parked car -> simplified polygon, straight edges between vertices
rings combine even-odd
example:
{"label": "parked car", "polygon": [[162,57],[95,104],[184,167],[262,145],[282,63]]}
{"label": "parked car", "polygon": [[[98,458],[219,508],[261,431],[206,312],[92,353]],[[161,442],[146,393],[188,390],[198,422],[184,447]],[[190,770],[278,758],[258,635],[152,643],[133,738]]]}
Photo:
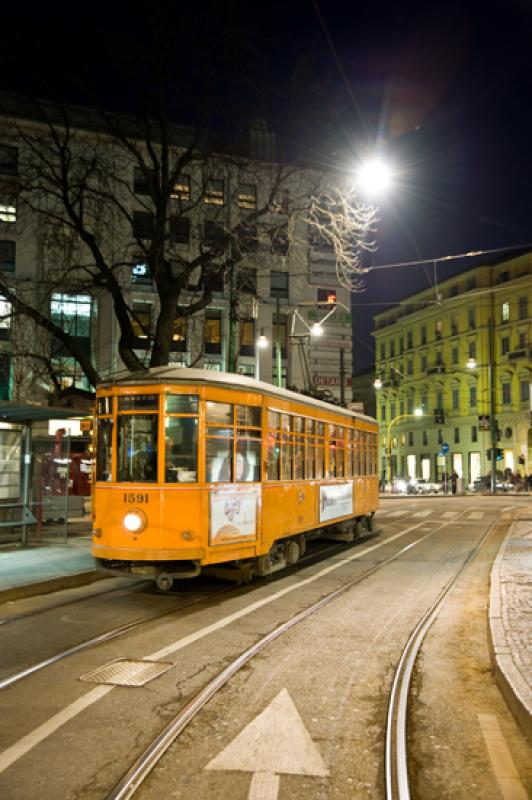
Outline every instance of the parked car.
{"label": "parked car", "polygon": [[421,494],[438,493],[442,491],[442,484],[437,482],[424,479],[417,479],[415,482],[416,493]]}

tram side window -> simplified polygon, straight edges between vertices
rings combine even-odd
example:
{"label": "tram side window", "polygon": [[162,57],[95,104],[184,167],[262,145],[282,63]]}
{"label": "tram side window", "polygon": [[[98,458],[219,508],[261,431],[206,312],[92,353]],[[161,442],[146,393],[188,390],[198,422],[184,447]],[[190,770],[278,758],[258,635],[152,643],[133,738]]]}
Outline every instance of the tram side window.
{"label": "tram side window", "polygon": [[370,441],[371,463],[371,467],[370,471],[372,475],[377,475],[377,438],[375,434],[371,432],[370,437]]}
{"label": "tram side window", "polygon": [[360,432],[360,475],[364,477],[367,473],[367,460],[366,462],[367,454],[367,436],[365,432]]}
{"label": "tram side window", "polygon": [[336,438],[336,477],[344,477],[345,475],[344,461],[345,457],[345,441],[346,429],[340,426],[336,426],[335,430]]}
{"label": "tram side window", "polygon": [[313,479],[315,476],[315,451],[314,420],[309,419],[305,419],[305,472],[304,474],[306,479]]}
{"label": "tram side window", "polygon": [[293,441],[290,432],[290,416],[282,413],[281,418],[281,480],[292,480],[292,459]]}
{"label": "tram side window", "polygon": [[96,481],[112,481],[112,443],[113,419],[99,419],[97,425],[97,442],[96,465]]}
{"label": "tram side window", "polygon": [[266,455],[266,474],[267,480],[277,481],[280,477],[280,415],[276,412],[268,411],[268,418],[267,450]]}
{"label": "tram side window", "polygon": [[345,436],[346,458],[345,462],[346,468],[346,477],[352,477],[352,436],[353,432],[352,429],[345,429]]}
{"label": "tram side window", "polygon": [[198,411],[199,399],[197,395],[177,394],[166,396],[165,443],[165,481],[169,483],[179,482],[183,483],[196,482],[198,474],[197,456],[198,448]]}
{"label": "tram side window", "polygon": [[318,422],[316,424],[316,430],[315,463],[315,476],[318,480],[324,477],[324,454],[325,450],[324,433],[324,423]]}
{"label": "tram side window", "polygon": [[301,480],[303,476],[304,448],[304,437],[302,433],[303,429],[303,419],[299,417],[292,418],[293,433],[292,437],[293,449],[293,476],[294,480]]}
{"label": "tram side window", "polygon": [[237,440],[235,463],[235,482],[255,482],[260,481],[261,441],[261,408],[253,406],[240,406],[236,406]]}
{"label": "tram side window", "polygon": [[118,419],[118,436],[117,449],[118,471],[118,481],[128,481],[153,482],[157,481],[157,459],[158,445],[157,436],[158,414],[133,414],[129,415],[121,414]]}
{"label": "tram side window", "polygon": [[360,468],[360,454],[361,448],[360,437],[360,433],[359,429],[354,431],[353,452],[353,474],[357,477],[361,475]]}

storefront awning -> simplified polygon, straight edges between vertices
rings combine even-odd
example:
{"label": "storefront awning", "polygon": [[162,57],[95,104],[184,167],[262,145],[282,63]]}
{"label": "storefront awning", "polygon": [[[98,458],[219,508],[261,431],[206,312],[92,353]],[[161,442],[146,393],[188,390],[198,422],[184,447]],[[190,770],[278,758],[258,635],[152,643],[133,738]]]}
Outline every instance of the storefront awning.
{"label": "storefront awning", "polygon": [[40,406],[28,404],[20,404],[8,401],[0,401],[0,421],[18,424],[26,424],[32,422],[53,419],[66,419],[76,417],[84,417],[88,416],[87,411],[83,409],[68,409],[60,407]]}

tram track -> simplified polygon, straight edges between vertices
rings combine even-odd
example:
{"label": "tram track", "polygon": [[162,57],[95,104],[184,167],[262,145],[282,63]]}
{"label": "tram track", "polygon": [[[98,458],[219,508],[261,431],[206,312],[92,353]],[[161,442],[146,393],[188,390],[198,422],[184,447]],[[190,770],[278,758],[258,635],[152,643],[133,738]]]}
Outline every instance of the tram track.
{"label": "tram track", "polygon": [[426,635],[437,617],[445,599],[482,548],[497,523],[494,521],[469,553],[460,567],[444,586],[434,601],[416,625],[408,639],[398,663],[391,689],[387,715],[385,743],[385,772],[386,800],[410,800],[410,791],[407,732],[408,703],[412,676],[416,660]]}
{"label": "tram track", "polygon": [[[148,623],[159,620],[200,603],[208,599],[229,593],[239,587],[242,583],[238,582],[225,586],[218,591],[205,593],[194,599],[176,606],[161,613],[152,614],[129,622],[79,643],[0,680],[0,691],[5,689],[34,674],[73,655],[78,654],[96,646],[103,644],[135,630]],[[305,565],[309,562],[332,552],[340,552],[343,548],[339,545],[321,547],[317,552],[309,553],[301,558],[294,566]],[[35,612],[36,614],[49,610],[55,610],[83,600],[75,599]],[[103,595],[122,590],[128,587],[119,587],[84,599],[101,598]],[[30,612],[11,619],[20,621],[35,616]],[[133,587],[146,581],[142,581],[131,584]]]}
{"label": "tram track", "polygon": [[[272,630],[239,655],[211,679],[202,690],[177,712],[173,718],[135,761],[121,779],[107,796],[107,800],[127,800],[132,797],[167,751],[185,729],[216,694],[251,660],[269,645],[303,621],[332,602],[358,584],[365,580],[405,554],[413,547],[424,542],[449,524],[447,520],[415,541],[408,544],[333,591]],[[474,554],[470,555],[460,570],[463,570]]]}

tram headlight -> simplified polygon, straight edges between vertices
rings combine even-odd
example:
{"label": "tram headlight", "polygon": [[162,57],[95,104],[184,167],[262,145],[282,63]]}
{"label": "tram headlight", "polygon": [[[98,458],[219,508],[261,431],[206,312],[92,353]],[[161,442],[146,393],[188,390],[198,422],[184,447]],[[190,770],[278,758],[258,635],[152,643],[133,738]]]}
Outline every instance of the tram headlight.
{"label": "tram headlight", "polygon": [[126,513],[123,518],[123,525],[128,532],[135,533],[140,533],[145,527],[147,522],[145,514],[141,511],[137,510],[133,510]]}

